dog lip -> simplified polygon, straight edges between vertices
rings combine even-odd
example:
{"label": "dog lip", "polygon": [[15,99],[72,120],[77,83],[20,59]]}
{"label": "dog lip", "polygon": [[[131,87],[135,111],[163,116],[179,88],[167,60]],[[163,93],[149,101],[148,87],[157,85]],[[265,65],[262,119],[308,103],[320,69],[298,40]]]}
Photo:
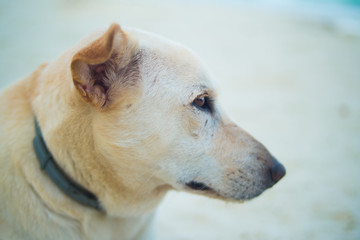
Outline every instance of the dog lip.
{"label": "dog lip", "polygon": [[203,183],[194,181],[189,181],[191,182],[186,183],[186,187],[187,186],[192,189],[194,190],[201,191],[208,191],[212,190],[212,189]]}

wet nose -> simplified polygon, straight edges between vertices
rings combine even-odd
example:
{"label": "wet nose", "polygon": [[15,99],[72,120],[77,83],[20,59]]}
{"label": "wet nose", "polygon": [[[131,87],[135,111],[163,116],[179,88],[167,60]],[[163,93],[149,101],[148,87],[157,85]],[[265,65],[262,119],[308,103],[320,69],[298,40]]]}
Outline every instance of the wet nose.
{"label": "wet nose", "polygon": [[270,169],[271,177],[274,182],[275,183],[279,181],[279,180],[285,176],[286,172],[285,168],[281,163],[276,160],[274,160],[274,161],[271,168]]}

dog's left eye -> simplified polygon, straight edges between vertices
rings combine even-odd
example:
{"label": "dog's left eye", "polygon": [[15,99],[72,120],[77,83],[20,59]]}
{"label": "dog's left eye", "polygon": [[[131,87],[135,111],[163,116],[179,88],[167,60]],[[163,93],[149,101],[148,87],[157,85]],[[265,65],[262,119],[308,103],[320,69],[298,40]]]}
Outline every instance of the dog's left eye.
{"label": "dog's left eye", "polygon": [[211,107],[211,101],[208,96],[209,95],[201,95],[199,96],[193,101],[193,105],[202,110],[206,110],[210,111],[212,110]]}

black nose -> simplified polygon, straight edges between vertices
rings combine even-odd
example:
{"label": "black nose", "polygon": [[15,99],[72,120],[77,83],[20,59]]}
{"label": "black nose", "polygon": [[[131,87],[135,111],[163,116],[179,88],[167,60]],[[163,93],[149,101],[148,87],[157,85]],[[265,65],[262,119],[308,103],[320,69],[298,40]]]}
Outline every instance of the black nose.
{"label": "black nose", "polygon": [[270,169],[271,177],[274,182],[275,183],[279,181],[279,180],[285,176],[286,172],[285,168],[282,164],[275,160],[275,161]]}

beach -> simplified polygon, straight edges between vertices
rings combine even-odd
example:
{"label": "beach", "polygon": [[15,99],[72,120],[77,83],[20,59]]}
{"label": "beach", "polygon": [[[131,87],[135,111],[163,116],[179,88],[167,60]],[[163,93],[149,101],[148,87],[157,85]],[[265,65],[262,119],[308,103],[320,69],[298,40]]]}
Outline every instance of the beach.
{"label": "beach", "polygon": [[150,31],[186,45],[199,55],[213,74],[219,89],[219,99],[224,109],[232,119],[266,146],[275,157],[285,165],[288,173],[280,182],[257,198],[243,204],[226,202],[180,192],[170,192],[160,206],[156,214],[155,229],[159,240],[202,239],[206,240],[225,239],[254,240],[360,240],[360,35],[355,32],[344,30],[328,21],[317,20],[285,11],[277,11],[246,4],[212,2],[168,1],[135,1],[129,2],[105,0],[101,2],[80,1],[22,1],[0,2],[0,87],[4,87],[29,74],[42,62],[51,61],[93,30],[106,27],[113,22]]}

